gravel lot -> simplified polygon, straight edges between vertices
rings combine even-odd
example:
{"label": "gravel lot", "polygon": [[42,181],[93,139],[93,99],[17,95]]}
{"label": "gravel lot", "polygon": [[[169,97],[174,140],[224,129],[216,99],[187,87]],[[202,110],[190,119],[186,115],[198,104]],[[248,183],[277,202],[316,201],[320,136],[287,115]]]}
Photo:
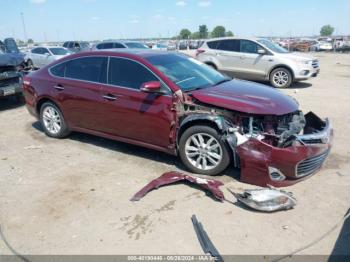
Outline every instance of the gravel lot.
{"label": "gravel lot", "polygon": [[[19,253],[28,254],[203,254],[194,232],[190,218],[195,213],[221,254],[285,254],[311,242],[339,221],[350,206],[350,140],[349,136],[350,118],[350,54],[315,54],[321,61],[321,74],[316,79],[296,84],[283,92],[296,98],[305,112],[312,110],[321,116],[330,118],[336,131],[333,150],[323,169],[310,179],[288,188],[298,198],[298,204],[293,210],[268,214],[249,211],[228,203],[216,202],[202,191],[185,185],[174,185],[151,192],[141,201],[134,203],[129,201],[132,195],[147,183],[164,172],[183,168],[178,158],[158,152],[88,135],[75,133],[66,139],[56,140],[45,136],[38,122],[29,114],[24,106],[14,105],[13,101],[0,100],[0,224],[7,239]],[[301,254],[329,254],[334,251],[350,253],[350,225],[343,227],[342,236],[337,240],[342,228],[338,228],[322,241],[306,250]],[[238,170],[231,169],[217,178],[225,183],[223,190],[226,196],[233,200],[225,187],[238,190],[254,187],[237,181],[233,176]],[[0,239],[0,254],[12,254],[9,250]]]}

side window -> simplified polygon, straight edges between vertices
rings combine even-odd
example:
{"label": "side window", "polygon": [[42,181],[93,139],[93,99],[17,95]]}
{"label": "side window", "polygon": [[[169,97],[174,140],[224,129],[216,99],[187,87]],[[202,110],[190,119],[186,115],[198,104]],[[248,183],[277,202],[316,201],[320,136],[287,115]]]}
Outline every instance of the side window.
{"label": "side window", "polygon": [[80,48],[80,44],[78,42],[74,42],[74,48]]}
{"label": "side window", "polygon": [[217,49],[217,48],[219,41],[209,41],[211,42],[207,42],[208,47],[211,49]]}
{"label": "side window", "polygon": [[69,42],[68,44],[68,48],[72,48],[74,44],[73,42]]}
{"label": "side window", "polygon": [[238,52],[240,51],[240,41],[238,40],[220,40],[217,49],[225,51],[229,51]]}
{"label": "side window", "polygon": [[64,77],[66,65],[68,63],[61,63],[63,64],[59,64],[55,66],[50,69],[50,73],[55,76],[60,77]]}
{"label": "side window", "polygon": [[123,45],[119,43],[114,43],[114,48],[125,48],[124,45]]}
{"label": "side window", "polygon": [[38,54],[40,54],[40,49],[42,48],[33,48],[35,49],[31,50],[31,53]]}
{"label": "side window", "polygon": [[103,49],[112,49],[113,47],[113,43],[105,43],[103,47]]}
{"label": "side window", "polygon": [[65,49],[68,45],[68,43],[66,41],[63,45],[64,48],[65,46]]}
{"label": "side window", "polygon": [[258,49],[258,45],[255,43],[251,41],[247,40],[241,40],[240,51],[244,53],[257,53]]}
{"label": "side window", "polygon": [[50,53],[47,48],[42,48],[42,53],[45,54],[50,54]]}
{"label": "side window", "polygon": [[96,49],[104,49],[104,44],[98,44],[97,46],[96,44]]}
{"label": "side window", "polygon": [[113,85],[131,88],[136,89],[140,89],[141,85],[146,82],[151,81],[158,81],[157,77],[155,76],[148,70],[143,66],[138,63],[128,59],[119,58],[115,58],[111,57],[109,64],[108,83]]}
{"label": "side window", "polygon": [[69,61],[66,65],[65,73],[65,77],[80,80],[95,82],[106,83],[107,57],[84,57]]}

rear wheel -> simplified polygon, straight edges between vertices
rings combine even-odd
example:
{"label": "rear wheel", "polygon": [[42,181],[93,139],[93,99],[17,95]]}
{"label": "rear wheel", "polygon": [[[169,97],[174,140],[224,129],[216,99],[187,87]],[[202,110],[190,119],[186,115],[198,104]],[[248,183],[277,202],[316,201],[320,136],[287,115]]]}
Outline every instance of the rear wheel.
{"label": "rear wheel", "polygon": [[271,85],[277,88],[286,88],[290,86],[292,82],[292,75],[290,71],[288,69],[284,68],[277,68],[273,70],[270,75],[270,81]]}
{"label": "rear wheel", "polygon": [[44,130],[46,134],[47,135],[54,138],[62,138],[68,135],[70,132],[65,121],[62,113],[60,110],[54,103],[50,102],[46,102],[41,106],[40,115],[40,121]]}
{"label": "rear wheel", "polygon": [[207,175],[216,175],[225,170],[230,163],[230,158],[228,145],[223,142],[217,130],[208,126],[192,126],[185,131],[180,138],[179,147],[179,154],[183,164],[192,172]]}

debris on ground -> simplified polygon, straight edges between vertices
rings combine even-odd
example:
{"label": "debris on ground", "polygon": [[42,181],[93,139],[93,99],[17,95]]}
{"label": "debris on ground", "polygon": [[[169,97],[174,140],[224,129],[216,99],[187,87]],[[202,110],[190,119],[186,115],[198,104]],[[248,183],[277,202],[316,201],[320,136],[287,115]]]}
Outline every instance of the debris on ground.
{"label": "debris on ground", "polygon": [[42,149],[42,146],[31,145],[29,146],[24,147],[25,150],[33,150]]}
{"label": "debris on ground", "polygon": [[149,192],[154,189],[156,189],[162,186],[171,184],[179,182],[189,182],[192,184],[198,185],[199,187],[208,191],[212,193],[215,198],[216,199],[222,202],[224,201],[224,196],[223,192],[218,188],[224,184],[217,180],[210,179],[206,179],[193,176],[184,174],[175,171],[171,171],[165,173],[156,179],[153,180],[144,187],[134,195],[131,199],[131,201],[138,201],[143,197]]}
{"label": "debris on ground", "polygon": [[279,190],[272,188],[265,188],[263,189],[252,189],[246,190],[242,193],[235,193],[229,189],[228,189],[236,198],[240,202],[253,209],[260,211],[268,212],[272,212],[280,210],[287,210],[292,208],[296,205],[297,201],[293,196],[291,192],[287,192]]}
{"label": "debris on ground", "polygon": [[219,261],[223,262],[223,259],[216,248],[211,241],[209,237],[204,229],[202,225],[197,219],[195,215],[192,215],[191,219],[198,239],[203,250],[205,254],[210,254],[215,260],[216,261],[221,262]]}

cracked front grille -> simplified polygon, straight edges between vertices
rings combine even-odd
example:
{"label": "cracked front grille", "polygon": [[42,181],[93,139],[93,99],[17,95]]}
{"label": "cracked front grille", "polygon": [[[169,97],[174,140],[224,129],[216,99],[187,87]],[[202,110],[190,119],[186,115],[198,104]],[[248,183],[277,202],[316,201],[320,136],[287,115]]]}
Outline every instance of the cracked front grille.
{"label": "cracked front grille", "polygon": [[329,150],[317,156],[316,156],[308,158],[298,163],[297,167],[296,174],[297,177],[301,177],[313,174],[316,171],[321,167],[328,155],[329,154]]}

